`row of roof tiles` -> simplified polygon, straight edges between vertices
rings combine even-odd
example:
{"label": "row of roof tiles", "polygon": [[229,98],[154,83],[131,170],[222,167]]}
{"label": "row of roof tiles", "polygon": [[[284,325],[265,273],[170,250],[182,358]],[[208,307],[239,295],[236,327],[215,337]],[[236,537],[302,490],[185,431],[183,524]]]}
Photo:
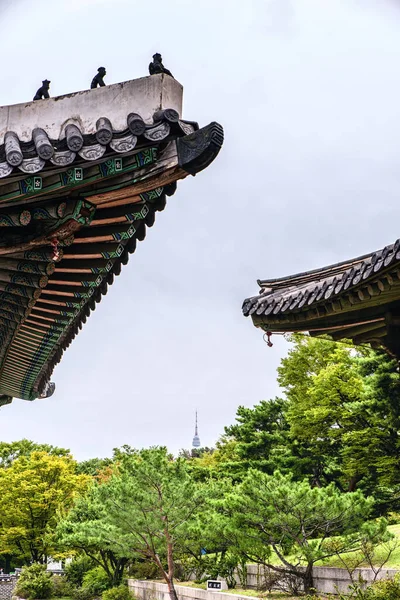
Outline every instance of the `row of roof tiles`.
{"label": "row of roof tiles", "polygon": [[190,134],[198,129],[197,123],[181,120],[177,112],[173,109],[166,109],[155,112],[152,124],[145,123],[141,116],[135,113],[127,115],[127,126],[125,130],[115,131],[110,120],[106,117],[98,119],[95,134],[85,134],[77,123],[71,122],[66,125],[63,137],[59,140],[50,139],[43,128],[35,128],[32,133],[32,140],[28,142],[22,142],[14,131],[7,131],[4,138],[4,142],[0,147],[0,179],[8,176],[16,169],[29,174],[37,173],[44,169],[48,163],[57,167],[64,167],[73,163],[76,158],[86,161],[100,160],[107,150],[117,153],[128,153],[136,147],[152,143],[160,143],[171,135],[180,137]]}
{"label": "row of roof tiles", "polygon": [[400,262],[400,239],[393,244],[387,246],[381,250],[352,260],[334,264],[324,268],[298,274],[283,278],[257,281],[261,288],[259,295],[244,300],[242,309],[245,316],[255,315],[266,316],[299,311],[305,307],[309,307],[341,295],[345,292],[349,292],[361,285],[366,283],[380,272]]}

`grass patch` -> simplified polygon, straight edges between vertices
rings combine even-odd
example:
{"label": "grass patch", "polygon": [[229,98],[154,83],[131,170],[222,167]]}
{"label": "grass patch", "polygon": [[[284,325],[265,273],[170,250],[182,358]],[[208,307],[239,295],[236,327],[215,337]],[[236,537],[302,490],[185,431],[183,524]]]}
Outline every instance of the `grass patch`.
{"label": "grass patch", "polygon": [[[398,547],[393,552],[388,561],[384,566],[384,569],[400,569],[400,524],[388,526],[388,530],[393,533],[398,542]],[[342,562],[336,557],[332,557],[325,560],[316,562],[314,566],[340,567],[341,569],[343,566]],[[380,564],[386,555],[387,551],[384,544],[381,545],[376,548],[376,558],[377,564]],[[270,558],[270,563],[274,565],[278,565],[282,564],[277,555],[273,552]],[[350,553],[345,553],[342,555],[345,561],[346,561],[352,558],[357,558],[358,553],[354,552]],[[297,563],[296,555],[294,554],[288,556],[289,562]],[[370,565],[361,563],[360,567],[367,567]]]}
{"label": "grass patch", "polygon": [[206,590],[206,582],[202,583],[196,583],[193,581],[185,581],[187,582],[175,581],[176,585],[179,585],[187,587],[191,587],[195,588],[202,589]]}
{"label": "grass patch", "polygon": [[234,588],[235,589],[221,590],[225,593],[228,593],[241,595],[255,597],[260,598],[258,597],[262,597],[266,594],[264,593],[254,589],[250,589]]}
{"label": "grass patch", "polygon": [[[395,535],[395,541],[397,538],[398,545],[393,552],[388,561],[383,568],[386,569],[400,569],[400,524],[388,526],[388,530]],[[333,557],[316,563],[316,566],[320,565],[334,567],[343,567],[342,561],[336,557]],[[387,551],[384,543],[376,548],[376,560],[378,565],[385,558]],[[359,554],[360,553],[355,552],[351,553],[344,553],[343,557],[345,561],[358,558]],[[369,565],[365,563],[361,563],[361,567],[368,567]]]}
{"label": "grass patch", "polygon": [[[263,592],[253,589],[244,589],[237,587],[235,588],[226,590],[222,590],[222,593],[257,598],[264,600],[299,600],[299,596],[291,596],[286,593],[277,591],[269,592]],[[192,581],[185,582],[180,582],[176,583],[177,586],[181,586],[202,589],[206,590],[206,583],[198,584]],[[318,596],[318,600],[327,600],[328,597],[324,596]]]}

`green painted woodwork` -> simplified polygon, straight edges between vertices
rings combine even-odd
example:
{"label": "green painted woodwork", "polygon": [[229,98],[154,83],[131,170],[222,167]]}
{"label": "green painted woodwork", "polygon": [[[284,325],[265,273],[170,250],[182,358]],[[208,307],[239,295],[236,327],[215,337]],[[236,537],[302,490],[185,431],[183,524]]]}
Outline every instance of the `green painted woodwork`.
{"label": "green painted woodwork", "polygon": [[[57,174],[50,173],[41,177],[30,177],[0,187],[0,206],[5,202],[9,203],[20,202],[24,200],[30,200],[37,193],[59,192],[83,185],[93,184],[116,175],[128,174],[153,164],[157,158],[157,148],[149,147],[138,151],[132,155],[119,158],[108,159],[96,165],[89,165],[85,167],[75,167],[69,168]],[[121,183],[121,187],[133,184],[136,180],[134,176]]]}

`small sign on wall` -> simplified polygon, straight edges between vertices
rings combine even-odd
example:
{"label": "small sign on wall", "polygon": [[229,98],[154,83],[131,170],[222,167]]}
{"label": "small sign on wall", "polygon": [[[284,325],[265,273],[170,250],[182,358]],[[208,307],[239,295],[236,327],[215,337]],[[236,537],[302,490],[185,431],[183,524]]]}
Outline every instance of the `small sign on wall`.
{"label": "small sign on wall", "polygon": [[207,590],[212,591],[219,591],[227,589],[227,586],[225,581],[217,580],[207,580]]}

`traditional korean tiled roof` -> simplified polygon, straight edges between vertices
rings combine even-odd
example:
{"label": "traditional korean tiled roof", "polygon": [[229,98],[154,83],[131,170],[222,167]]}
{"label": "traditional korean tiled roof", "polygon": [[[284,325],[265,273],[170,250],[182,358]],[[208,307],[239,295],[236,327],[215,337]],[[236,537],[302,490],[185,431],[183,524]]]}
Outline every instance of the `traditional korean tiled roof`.
{"label": "traditional korean tiled roof", "polygon": [[384,346],[388,333],[388,325],[397,323],[400,304],[400,239],[393,244],[389,245],[381,250],[319,269],[277,279],[259,280],[260,292],[256,296],[246,299],[243,304],[243,315],[252,317],[254,324],[266,331],[274,332],[299,331],[309,331],[315,335],[327,333],[335,339],[350,338],[357,343],[366,342],[377,342]]}
{"label": "traditional korean tiled roof", "polygon": [[92,134],[86,134],[83,127],[72,122],[65,126],[64,136],[60,139],[50,139],[45,130],[39,127],[32,130],[32,141],[26,142],[19,139],[18,134],[12,131],[7,131],[4,137],[4,141],[0,146],[0,179],[13,175],[16,177],[22,173],[31,174],[36,174],[54,167],[65,167],[79,161],[85,163],[99,160],[105,155],[116,155],[130,153],[137,147],[148,146],[150,142],[158,144],[172,136],[178,137],[192,133],[198,129],[198,123],[181,120],[176,110],[172,109],[158,110],[153,116],[153,122],[149,124],[145,123],[142,117],[138,114],[131,113],[126,115],[126,128],[122,130],[114,130],[111,118],[106,117],[98,119],[96,123],[96,132]]}
{"label": "traditional korean tiled roof", "polygon": [[379,251],[350,260],[338,263],[322,268],[278,279],[264,280],[257,280],[261,290],[258,295],[245,300],[243,304],[243,312],[245,316],[254,315],[275,315],[299,311],[305,307],[313,307],[330,299],[333,300],[344,293],[350,294],[354,291],[362,293],[362,288],[366,292],[370,280],[375,280],[379,274],[383,274],[388,270],[397,272],[400,266],[400,240]]}
{"label": "traditional korean tiled roof", "polygon": [[[176,191],[176,181],[206,168],[217,155],[223,142],[223,128],[215,122],[199,130],[197,123],[182,120],[178,112],[181,88],[175,80],[164,82],[165,76],[153,76],[140,81],[140,86],[131,81],[116,90],[104,88],[85,92],[75,102],[71,115],[64,112],[71,105],[67,99],[60,114],[56,99],[40,101],[6,111],[5,124],[14,120],[14,131],[1,126],[4,109],[0,109],[0,299],[0,405],[9,403],[13,396],[29,400],[51,395],[55,389],[50,380],[53,369],[113,281],[154,222],[156,213],[165,208],[167,198]],[[165,106],[157,86],[175,103],[175,107]],[[91,119],[88,105],[108,116]],[[26,112],[29,127],[24,129],[15,115],[23,117]],[[60,122],[46,125],[46,117],[55,113]],[[143,98],[132,98],[132,89],[144,90]],[[116,125],[114,129],[113,104],[115,97],[120,100],[115,115]],[[78,100],[86,117],[78,118],[76,113]],[[152,93],[151,112],[145,101]],[[102,97],[111,97],[112,101],[101,104]],[[141,117],[137,105],[142,106],[145,114]],[[60,130],[57,139],[50,134]]]}

